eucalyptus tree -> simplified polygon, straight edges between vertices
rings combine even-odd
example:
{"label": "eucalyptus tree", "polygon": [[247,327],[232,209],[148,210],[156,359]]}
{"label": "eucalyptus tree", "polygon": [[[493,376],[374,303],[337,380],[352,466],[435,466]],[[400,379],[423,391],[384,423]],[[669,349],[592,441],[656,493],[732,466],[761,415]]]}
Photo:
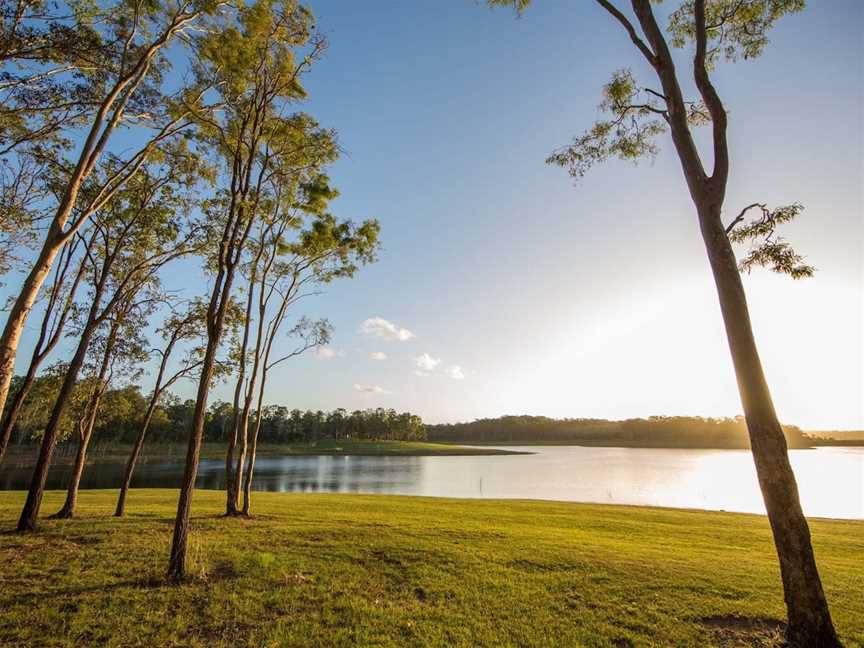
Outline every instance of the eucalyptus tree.
{"label": "eucalyptus tree", "polygon": [[[254,361],[250,377],[247,380],[246,369],[249,358],[249,344],[254,322],[253,309],[259,281],[265,282],[274,261],[268,257],[262,268],[261,263],[266,247],[266,241],[276,224],[275,219],[260,222],[257,240],[252,242],[252,252],[246,270],[248,277],[242,331],[242,341],[238,340],[233,349],[237,366],[231,418],[231,433],[226,453],[226,516],[238,516],[239,480],[240,468],[234,469],[234,454],[237,449],[238,440],[242,439],[237,464],[241,467],[245,453],[249,410],[260,357],[261,330],[263,326],[263,317],[259,311]],[[245,388],[245,399],[241,411],[241,399]]]}
{"label": "eucalyptus tree", "polygon": [[241,512],[243,516],[249,516],[251,509],[251,494],[258,440],[263,417],[265,414],[263,402],[268,375],[271,369],[282,362],[301,355],[307,351],[328,344],[332,334],[332,327],[326,319],[312,321],[302,317],[287,335],[300,341],[293,349],[277,358],[270,359],[276,334],[284,321],[289,300],[283,300],[278,309],[269,322],[267,326],[261,366],[261,378],[258,390],[255,420],[248,457],[238,456],[238,475],[243,465],[240,460],[245,458],[245,468],[242,473],[243,480],[242,487],[243,500]]}
{"label": "eucalyptus tree", "polygon": [[147,319],[156,310],[157,302],[149,298],[140,299],[137,293],[129,291],[124,294],[100,332],[96,333],[89,347],[93,369],[88,385],[88,396],[83,411],[83,416],[79,419],[76,432],[76,456],[69,482],[65,501],[60,510],[50,517],[57,519],[68,519],[74,517],[80,483],[85,468],[88,448],[103,398],[112,381],[124,367],[133,379],[140,372],[138,368],[145,355],[145,340],[140,336]]}
{"label": "eucalyptus tree", "polygon": [[[289,337],[301,339],[301,343],[287,353],[273,358],[273,345],[292,305],[304,297],[317,291],[319,287],[336,279],[352,277],[361,264],[373,262],[378,248],[379,223],[370,219],[357,226],[349,221],[338,221],[331,215],[323,212],[327,197],[332,195],[325,178],[320,177],[305,187],[302,194],[311,198],[296,205],[287,204],[287,221],[296,218],[295,211],[316,213],[315,219],[292,240],[282,232],[269,242],[267,258],[271,260],[271,270],[262,280],[259,295],[259,331],[256,343],[254,368],[260,366],[261,376],[258,382],[256,416],[249,455],[243,476],[243,514],[249,516],[251,501],[251,489],[258,437],[264,413],[263,403],[269,372],[280,363],[327,343],[331,335],[331,325],[325,320],[313,322],[303,318],[289,331]],[[248,403],[244,411],[243,431],[245,435],[249,413]],[[241,452],[237,466],[238,475],[243,464]],[[254,375],[248,383],[254,386]],[[269,317],[265,327],[260,326]]]}
{"label": "eucalyptus tree", "polygon": [[81,125],[97,100],[97,86],[93,82],[92,73],[109,65],[102,50],[107,46],[99,29],[100,17],[95,7],[76,2],[48,2],[44,0],[0,0],[0,158],[34,144],[42,145],[62,139],[64,130]]}
{"label": "eucalyptus tree", "polygon": [[[191,376],[202,364],[203,347],[200,343],[204,319],[205,305],[197,300],[189,303],[186,308],[173,310],[160,327],[159,332],[164,342],[162,347],[154,350],[160,359],[154,386],[143,420],[127,461],[114,515],[121,518],[125,513],[126,502],[134,471],[141,453],[155,411],[166,391],[180,380]],[[191,342],[199,342],[186,350],[177,368],[172,373],[168,371],[169,362],[180,344]]]}
{"label": "eucalyptus tree", "polygon": [[[248,276],[246,305],[242,341],[237,350],[238,366],[233,403],[232,430],[226,454],[226,516],[239,515],[240,482],[248,445],[248,427],[264,344],[264,327],[275,285],[270,279],[271,271],[278,277],[280,265],[285,265],[279,256],[288,251],[289,233],[303,226],[304,217],[322,214],[328,203],[338,195],[323,173],[313,173],[335,156],[335,143],[329,133],[321,131],[308,116],[300,114],[276,124],[279,128],[285,155],[275,158],[266,184],[273,191],[262,204],[262,216],[257,235],[251,243],[249,261],[244,268]],[[251,372],[245,371],[251,355]],[[304,173],[297,173],[296,169],[305,167]],[[250,341],[254,342],[253,351],[249,349]]]}
{"label": "eucalyptus tree", "polygon": [[[13,93],[5,98],[3,123],[14,122],[27,138],[39,140],[45,123],[52,138],[58,129],[68,129],[68,137],[78,142],[70,159],[57,155],[57,148],[39,157],[40,164],[50,166],[60,179],[56,202],[52,205],[44,238],[13,302],[0,339],[0,408],[5,402],[22,331],[40,289],[63,245],[133,177],[147,160],[165,141],[175,138],[190,125],[189,116],[192,110],[200,112],[204,88],[184,85],[171,96],[166,95],[169,61],[165,51],[175,43],[187,43],[189,31],[205,16],[217,13],[222,5],[219,0],[133,0],[100,5],[93,3],[54,4],[45,2],[23,0],[12,7],[12,3],[3,2],[2,30],[12,37],[4,42],[0,83],[12,83]],[[93,184],[95,172],[118,129],[133,127],[138,148],[118,159],[112,173],[99,176],[98,187],[82,201],[81,190],[87,183]],[[50,54],[42,61],[31,51],[53,37],[61,26],[74,42],[70,53]],[[78,88],[72,93],[69,120],[63,112],[69,102],[56,98],[55,89]],[[12,71],[35,63],[35,72],[18,77]],[[54,13],[65,8],[72,7],[71,17],[64,21]],[[51,83],[47,92],[29,90],[33,84]],[[23,20],[17,10],[29,8],[37,13]],[[25,34],[36,25],[38,34],[29,42]],[[51,23],[40,31],[40,21]],[[78,7],[87,7],[87,12],[76,12]],[[39,76],[44,72],[53,72],[46,78]],[[86,25],[87,36],[79,36]]]}
{"label": "eucalyptus tree", "polygon": [[[218,349],[223,335],[226,315],[235,279],[255,223],[265,214],[269,191],[266,182],[282,158],[289,159],[299,154],[291,145],[297,126],[282,116],[289,106],[306,96],[299,80],[324,48],[324,39],[313,34],[314,26],[311,13],[293,0],[273,2],[263,0],[255,4],[240,7],[223,28],[205,31],[197,40],[197,72],[202,84],[217,89],[223,110],[213,114],[197,113],[203,148],[215,151],[222,163],[222,177],[227,187],[202,207],[213,225],[213,247],[207,258],[212,282],[206,317],[207,340],[198,387],[176,517],[168,570],[169,578],[184,578],[192,496],[198,467],[209,393]],[[294,167],[294,173],[302,175],[305,167]],[[306,146],[305,138],[300,137],[301,146]]]}
{"label": "eucalyptus tree", "polygon": [[77,344],[44,432],[28,495],[18,523],[18,531],[35,529],[46,480],[64,410],[86,359],[91,340],[98,329],[115,317],[119,306],[151,289],[160,282],[159,271],[169,262],[197,251],[200,242],[198,227],[185,221],[188,210],[188,183],[194,182],[193,163],[184,169],[182,157],[174,156],[171,164],[163,167],[152,165],[133,177],[102,210],[91,219],[91,227],[98,231],[97,242],[88,253],[89,305],[79,318]]}
{"label": "eucalyptus tree", "polygon": [[44,310],[37,337],[27,370],[21,381],[16,385],[0,429],[0,460],[2,460],[21,411],[33,385],[40,367],[57,345],[61,338],[70,315],[75,307],[75,297],[87,266],[87,256],[93,245],[96,235],[95,230],[72,240],[66,244],[61,252],[60,260],[55,269],[54,277],[44,298]]}
{"label": "eucalyptus tree", "polygon": [[5,273],[23,264],[21,249],[34,246],[38,241],[36,223],[49,214],[51,199],[48,178],[57,168],[57,160],[74,145],[69,133],[84,124],[96,98],[99,85],[93,83],[91,74],[103,61],[100,33],[94,26],[95,12],[82,3],[48,2],[44,0],[0,0],[0,272]]}
{"label": "eucalyptus tree", "polygon": [[[779,560],[788,618],[787,641],[794,646],[839,646],[815,561],[808,525],[802,510],[784,436],[763,371],[753,332],[740,272],[758,264],[800,278],[814,272],[787,243],[775,235],[776,228],[801,212],[798,204],[771,209],[758,201],[744,208],[724,225],[724,204],[729,176],[730,158],[727,111],[711,76],[719,61],[758,58],[768,43],[768,32],[780,18],[803,9],[804,0],[683,0],[670,14],[666,30],[659,24],[650,0],[631,0],[632,19],[609,0],[594,1],[623,30],[659,85],[643,86],[629,70],[618,71],[604,90],[601,108],[608,116],[546,160],[567,169],[574,178],[581,178],[590,167],[609,158],[636,159],[657,152],[656,138],[669,131],[693,203],[716,286],[759,481]],[[693,46],[693,58],[688,70],[699,96],[688,102],[670,47]],[[709,171],[693,136],[693,126],[710,123],[712,167]],[[732,244],[750,240],[754,244],[739,265]],[[490,4],[525,8],[531,0],[490,0]],[[762,214],[747,224],[744,220],[751,209],[759,209]]]}

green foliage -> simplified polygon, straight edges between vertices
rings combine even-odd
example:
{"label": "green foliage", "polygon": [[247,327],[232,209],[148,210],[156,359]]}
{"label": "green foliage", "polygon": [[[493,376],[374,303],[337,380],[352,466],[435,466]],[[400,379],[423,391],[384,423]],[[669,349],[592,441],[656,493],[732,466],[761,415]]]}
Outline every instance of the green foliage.
{"label": "green foliage", "polygon": [[[765,267],[776,273],[788,275],[794,279],[813,277],[816,269],[805,262],[804,257],[795,252],[788,242],[776,234],[776,228],[795,219],[804,209],[801,204],[796,203],[789,205],[781,206],[771,210],[764,204],[754,204],[745,209],[741,214],[726,230],[731,242],[740,243],[750,242],[751,246],[739,263],[739,270],[749,273],[756,266]],[[742,218],[751,208],[758,208],[762,214],[757,218],[745,223]]]}
{"label": "green foliage", "polygon": [[[805,6],[805,0],[707,0],[705,4],[705,17],[707,42],[706,64],[712,68],[721,57],[728,61],[754,58],[760,55],[769,41],[767,34],[777,20],[787,15],[802,11]],[[683,47],[695,40],[694,0],[687,0],[670,15],[668,28],[671,35],[671,44],[676,47]]]}
{"label": "green foliage", "polygon": [[519,14],[530,5],[532,0],[486,0],[489,7],[513,7]]}
{"label": "green foliage", "polygon": [[614,73],[612,80],[604,86],[600,110],[611,115],[611,119],[599,121],[583,135],[576,137],[570,145],[556,151],[547,158],[547,163],[565,167],[573,178],[580,178],[595,164],[613,157],[634,161],[645,156],[654,156],[658,150],[654,140],[657,136],[666,132],[666,124],[663,118],[664,111],[651,96],[644,100],[630,69]]}
{"label": "green foliage", "polygon": [[296,272],[308,269],[314,273],[314,282],[319,283],[328,283],[334,279],[353,276],[359,265],[374,262],[378,248],[378,235],[381,227],[376,220],[367,220],[357,227],[352,221],[337,221],[331,214],[320,214],[310,224],[288,248],[293,257],[291,264],[292,271]]}
{"label": "green foliage", "polygon": [[[36,441],[41,440],[43,431],[48,422],[55,401],[68,367],[68,363],[58,362],[46,368],[41,376],[37,376],[24,402],[13,433],[13,438],[17,438],[20,442]],[[91,390],[92,384],[83,379],[76,385],[60,420],[58,437],[59,441],[68,438],[74,430]],[[10,387],[9,398],[13,396],[21,386],[22,378],[17,376]]]}

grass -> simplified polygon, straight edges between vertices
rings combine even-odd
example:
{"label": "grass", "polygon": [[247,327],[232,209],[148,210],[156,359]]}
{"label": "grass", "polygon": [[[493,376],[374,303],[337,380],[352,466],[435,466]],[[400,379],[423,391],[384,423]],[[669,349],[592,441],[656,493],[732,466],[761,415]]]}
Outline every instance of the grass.
{"label": "grass", "polygon": [[[410,456],[461,456],[515,454],[529,454],[524,452],[481,447],[469,447],[456,444],[410,441],[343,441],[323,440],[315,443],[303,444],[260,444],[257,449],[258,456],[311,455]],[[111,442],[91,447],[88,452],[88,463],[113,462],[125,462],[131,452],[131,445]],[[186,451],[186,443],[153,443],[144,445],[141,461],[184,460]],[[34,464],[39,448],[31,446],[12,446],[4,458],[4,463],[18,466]],[[202,458],[224,458],[228,444],[219,442],[207,442],[202,449]],[[64,465],[74,463],[76,448],[74,444],[67,444],[59,447],[53,463]]]}
{"label": "grass", "polygon": [[[82,491],[79,520],[43,522],[36,535],[10,533],[25,495],[21,491],[0,494],[0,646],[16,646],[615,646],[775,645],[784,612],[777,565],[765,517],[739,514],[531,501],[457,500],[386,496],[254,493],[254,519],[222,519],[223,492],[196,491],[190,551],[190,581],[177,587],[162,581],[176,504],[176,490],[134,490],[130,495],[128,519],[113,520],[114,491]],[[864,646],[864,521],[812,520],[813,541],[835,622],[847,646]],[[51,511],[61,503],[62,493],[48,492],[44,508]]]}

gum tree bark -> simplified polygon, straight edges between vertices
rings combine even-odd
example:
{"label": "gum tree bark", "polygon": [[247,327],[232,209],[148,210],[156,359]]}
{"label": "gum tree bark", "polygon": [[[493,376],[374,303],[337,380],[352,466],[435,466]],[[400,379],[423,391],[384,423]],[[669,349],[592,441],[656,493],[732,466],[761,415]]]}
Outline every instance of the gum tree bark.
{"label": "gum tree bark", "polygon": [[841,645],[836,634],[817,568],[808,525],[799,500],[797,483],[788,458],[787,443],[777,416],[763,370],[753,334],[746,298],[736,260],[717,209],[710,206],[700,211],[700,225],[716,286],[750,439],[756,470],[779,560],[788,620],[786,636],[790,646],[836,647]]}
{"label": "gum tree bark", "polygon": [[212,381],[217,353],[224,325],[226,311],[230,298],[232,285],[240,250],[231,250],[231,242],[236,241],[240,248],[248,235],[251,219],[244,223],[242,217],[227,223],[222,239],[219,268],[208,308],[207,323],[208,338],[200,376],[187,451],[184,475],[181,486],[169,560],[168,577],[174,580],[182,580],[186,574],[186,558],[192,499],[199,464],[209,390]]}
{"label": "gum tree bark", "polygon": [[[252,300],[257,288],[258,300],[256,333],[252,367],[247,380],[242,409],[237,417],[237,408],[239,404],[239,388],[242,380],[238,380],[238,390],[235,394],[235,439],[239,439],[239,448],[228,494],[229,515],[240,515],[239,503],[242,477],[247,457],[251,408],[259,372],[264,341],[264,324],[269,298],[273,291],[267,292],[267,279],[277,255],[269,250],[263,267],[259,273],[258,267],[264,255],[268,237],[273,229],[275,220],[262,227],[262,229],[250,276],[244,338],[244,354],[248,338]],[[279,229],[280,237],[285,227]],[[247,514],[244,505],[243,515]]]}
{"label": "gum tree bark", "polygon": [[255,268],[253,264],[247,288],[247,300],[245,314],[243,334],[238,362],[238,376],[236,382],[233,399],[232,418],[232,432],[226,452],[226,516],[236,516],[240,513],[237,507],[238,502],[239,472],[234,471],[234,456],[240,436],[240,402],[246,370],[246,363],[250,329],[253,298],[255,287]]}
{"label": "gum tree bark", "polygon": [[705,15],[705,0],[694,0],[693,13],[696,46],[693,66],[695,83],[711,117],[714,164],[712,175],[706,173],[691,134],[685,104],[672,57],[665,38],[655,19],[649,0],[632,0],[632,7],[648,43],[641,40],[627,19],[605,0],[596,1],[624,25],[633,41],[654,69],[662,86],[672,138],[698,217],[700,228],[716,287],[749,434],[756,469],[779,561],[788,618],[786,637],[790,645],[816,648],[840,646],[833,624],[817,568],[808,525],[799,501],[797,485],[788,457],[787,445],[764,374],[753,334],[745,293],[734,254],[721,218],[729,171],[729,155],[727,137],[727,113],[711,81],[706,61],[708,40]]}
{"label": "gum tree bark", "polygon": [[99,371],[94,388],[85,410],[85,415],[79,425],[79,432],[75,463],[68,487],[66,499],[62,508],[51,517],[55,519],[69,519],[74,517],[80,483],[86,464],[86,455],[92,435],[101,400],[108,386],[108,375],[116,342],[119,327],[117,320],[113,320],[107,339]]}

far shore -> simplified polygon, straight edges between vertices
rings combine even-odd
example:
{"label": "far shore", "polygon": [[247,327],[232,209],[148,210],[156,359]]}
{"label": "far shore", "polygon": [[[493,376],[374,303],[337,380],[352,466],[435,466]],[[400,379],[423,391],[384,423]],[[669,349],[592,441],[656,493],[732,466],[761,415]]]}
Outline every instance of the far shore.
{"label": "far shore", "polygon": [[[587,447],[653,449],[710,450],[750,450],[743,446],[715,447],[717,446],[626,444],[615,442],[562,440],[504,441],[377,441],[323,440],[315,443],[265,444],[257,446],[258,457],[303,456],[467,456],[528,455],[534,452],[514,448],[547,447]],[[187,445],[180,443],[154,443],[145,446],[140,461],[144,463],[183,461]],[[124,462],[131,452],[131,444],[113,442],[97,445],[90,450],[87,464]],[[0,465],[30,466],[34,464],[38,453],[38,445],[15,445],[10,448]],[[864,441],[856,439],[823,439],[812,446],[792,449],[813,449],[830,446],[849,447],[864,447]],[[71,465],[74,460],[76,446],[71,442],[59,446],[55,452],[54,462],[59,465]],[[222,459],[225,455],[228,445],[223,442],[204,443],[201,455],[202,459]]]}
{"label": "far shore", "polygon": [[[434,443],[462,443],[479,448],[541,447],[545,446],[556,447],[592,447],[615,448],[650,449],[714,450],[750,450],[750,447],[742,445],[725,445],[727,446],[686,444],[676,445],[671,444],[627,443],[621,443],[620,439],[606,441],[602,440],[564,440],[560,441],[542,440],[508,441],[443,441]],[[812,445],[788,447],[792,450],[810,450],[822,447],[864,447],[864,439],[835,439],[817,438]]]}
{"label": "far shore", "polygon": [[[532,454],[528,452],[484,447],[470,447],[465,445],[419,441],[339,441],[328,440],[315,443],[275,444],[262,444],[257,447],[257,456],[430,456],[467,456]],[[165,461],[181,461],[185,457],[186,445],[181,443],[156,443],[145,445],[140,462]],[[90,448],[88,463],[107,463],[127,460],[131,450],[131,444],[119,443],[106,443]],[[2,464],[25,466],[34,464],[38,451],[38,446],[34,445],[11,446]],[[201,456],[205,459],[224,458],[228,445],[221,442],[204,443]],[[58,447],[55,453],[55,463],[64,465],[73,463],[76,448],[74,443],[67,443]]]}

